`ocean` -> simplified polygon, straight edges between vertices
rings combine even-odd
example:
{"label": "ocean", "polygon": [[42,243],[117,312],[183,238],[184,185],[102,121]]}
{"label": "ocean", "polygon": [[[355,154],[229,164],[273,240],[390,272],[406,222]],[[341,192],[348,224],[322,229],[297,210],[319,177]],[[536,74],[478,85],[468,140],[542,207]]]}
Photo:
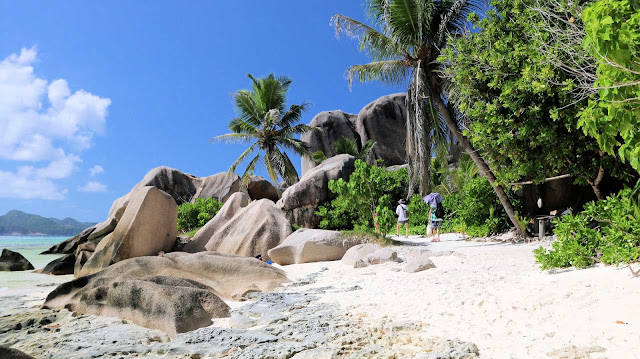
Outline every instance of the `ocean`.
{"label": "ocean", "polygon": [[[0,236],[0,250],[6,248],[21,254],[32,263],[36,269],[41,269],[53,260],[58,258],[62,255],[55,254],[51,255],[40,255],[40,253],[54,245],[69,238],[69,236]],[[70,276],[54,276],[45,274],[33,273],[33,271],[0,271],[0,293],[11,288],[28,288],[69,280]]]}

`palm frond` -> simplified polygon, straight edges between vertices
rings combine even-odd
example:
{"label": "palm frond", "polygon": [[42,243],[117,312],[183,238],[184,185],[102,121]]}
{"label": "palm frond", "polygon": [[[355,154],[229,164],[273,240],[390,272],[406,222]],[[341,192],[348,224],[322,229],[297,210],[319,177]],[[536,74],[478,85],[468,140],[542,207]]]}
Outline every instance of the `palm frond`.
{"label": "palm frond", "polygon": [[241,119],[255,126],[259,126],[262,115],[260,110],[254,101],[253,96],[251,92],[246,90],[241,90],[233,94],[234,98],[235,106],[236,111]]}
{"label": "palm frond", "polygon": [[289,109],[282,117],[278,123],[279,126],[284,128],[289,127],[296,123],[301,119],[302,113],[306,111],[311,104],[305,101],[299,105],[291,105]]}
{"label": "palm frond", "polygon": [[247,184],[250,177],[254,172],[255,170],[255,166],[258,162],[260,158],[260,155],[258,154],[249,162],[242,176],[241,177],[241,182],[242,186],[246,187]]}
{"label": "palm frond", "polygon": [[297,171],[286,153],[287,152],[281,152],[276,146],[270,153],[270,160],[272,165],[278,174],[290,184],[297,182],[299,178]]}
{"label": "palm frond", "polygon": [[254,134],[258,131],[257,130],[256,126],[243,120],[240,118],[235,118],[230,121],[228,125],[228,128],[235,133],[250,134]]}
{"label": "palm frond", "polygon": [[242,143],[246,143],[251,142],[254,138],[253,134],[241,133],[229,133],[211,138],[210,143],[216,142],[220,141],[221,142],[232,144]]}
{"label": "palm frond", "polygon": [[[258,143],[257,142],[253,144],[246,150],[233,162],[228,171],[229,173],[233,173],[235,172],[238,165],[244,161],[252,154],[257,150]],[[259,157],[259,154],[256,156]]]}
{"label": "palm frond", "polygon": [[282,137],[290,137],[294,135],[301,134],[307,132],[313,132],[320,131],[320,128],[302,124],[299,124],[294,126],[281,128],[281,129],[277,131],[277,135],[275,136]]}
{"label": "palm frond", "polygon": [[291,138],[279,138],[279,145],[285,148],[289,149],[293,151],[297,154],[304,157],[310,158],[311,154],[309,148],[307,144],[297,139]]}
{"label": "palm frond", "polygon": [[482,6],[487,4],[487,0],[456,0],[452,1],[440,2],[440,10],[442,14],[440,19],[437,33],[435,33],[435,45],[440,48],[442,48],[446,42],[446,36],[450,33],[459,33],[465,30],[467,21],[467,17],[469,13],[482,10]]}
{"label": "palm frond", "polygon": [[349,38],[353,38],[358,40],[360,44],[360,49],[375,61],[384,60],[397,59],[405,54],[404,49],[396,42],[392,40],[384,34],[375,29],[347,16],[336,14],[331,19],[330,24],[335,26],[336,37],[339,39],[344,32]]}
{"label": "palm frond", "polygon": [[343,135],[338,139],[332,143],[332,147],[333,146],[337,154],[348,154],[358,158],[359,154],[355,140],[349,139]]}
{"label": "palm frond", "polygon": [[272,157],[273,157],[271,149],[267,149],[265,155],[263,159],[267,172],[274,186],[277,186],[277,174],[276,170],[272,161]]}
{"label": "palm frond", "polygon": [[361,83],[373,81],[381,81],[387,85],[398,85],[403,83],[407,77],[407,73],[409,70],[404,60],[385,60],[387,61],[374,62],[361,65],[355,65],[346,70],[346,74],[348,81],[349,88],[352,88],[353,79],[355,78]]}

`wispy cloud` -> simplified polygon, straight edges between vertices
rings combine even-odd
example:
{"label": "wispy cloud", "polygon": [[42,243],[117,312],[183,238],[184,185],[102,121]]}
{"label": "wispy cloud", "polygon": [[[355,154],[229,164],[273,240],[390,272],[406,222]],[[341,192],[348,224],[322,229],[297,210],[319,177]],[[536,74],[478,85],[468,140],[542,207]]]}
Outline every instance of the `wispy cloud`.
{"label": "wispy cloud", "polygon": [[89,181],[83,186],[78,188],[79,191],[86,192],[105,192],[107,191],[107,187],[106,185],[96,181]]}
{"label": "wispy cloud", "polygon": [[99,165],[95,165],[89,170],[91,176],[96,176],[96,175],[104,173],[104,169],[103,167]]}
{"label": "wispy cloud", "polygon": [[[35,75],[33,65],[37,60],[37,49],[22,49],[19,54],[12,54],[0,62],[0,130],[0,159],[14,161],[17,167],[16,171],[0,171],[0,181],[3,185],[0,191],[0,198],[26,198],[59,199],[64,198],[66,191],[58,188],[57,180],[69,177],[81,160],[79,154],[92,146],[92,142],[94,135],[103,133],[106,123],[107,109],[111,102],[109,98],[101,98],[83,90],[71,91],[66,80],[58,79],[50,82]],[[42,162],[48,163],[42,167]]]}

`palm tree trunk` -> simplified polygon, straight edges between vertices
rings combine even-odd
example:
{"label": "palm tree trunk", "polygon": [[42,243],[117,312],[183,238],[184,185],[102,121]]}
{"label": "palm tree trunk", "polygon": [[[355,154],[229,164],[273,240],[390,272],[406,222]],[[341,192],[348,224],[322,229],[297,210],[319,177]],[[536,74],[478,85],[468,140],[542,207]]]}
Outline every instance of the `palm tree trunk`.
{"label": "palm tree trunk", "polygon": [[[515,228],[517,232],[522,238],[526,238],[526,235],[516,218],[514,209],[502,187],[496,183],[496,178],[485,161],[484,161],[473,147],[469,140],[463,135],[459,128],[457,123],[453,120],[447,107],[440,96],[436,94],[434,101],[447,126],[454,134],[464,149],[471,157],[481,173],[486,177],[494,189],[508,216]],[[433,92],[438,94],[441,92]]]}

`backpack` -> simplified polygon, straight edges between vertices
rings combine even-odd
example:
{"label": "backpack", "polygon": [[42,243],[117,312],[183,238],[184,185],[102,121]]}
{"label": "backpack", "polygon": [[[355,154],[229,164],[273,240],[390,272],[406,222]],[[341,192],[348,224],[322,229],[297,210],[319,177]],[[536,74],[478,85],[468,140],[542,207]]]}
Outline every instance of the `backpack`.
{"label": "backpack", "polygon": [[435,214],[436,218],[444,219],[445,213],[444,209],[442,205],[442,203],[437,203],[437,208],[436,206]]}
{"label": "backpack", "polygon": [[403,211],[404,217],[404,218],[408,219],[409,217],[409,211],[407,206],[405,205],[401,205]]}

